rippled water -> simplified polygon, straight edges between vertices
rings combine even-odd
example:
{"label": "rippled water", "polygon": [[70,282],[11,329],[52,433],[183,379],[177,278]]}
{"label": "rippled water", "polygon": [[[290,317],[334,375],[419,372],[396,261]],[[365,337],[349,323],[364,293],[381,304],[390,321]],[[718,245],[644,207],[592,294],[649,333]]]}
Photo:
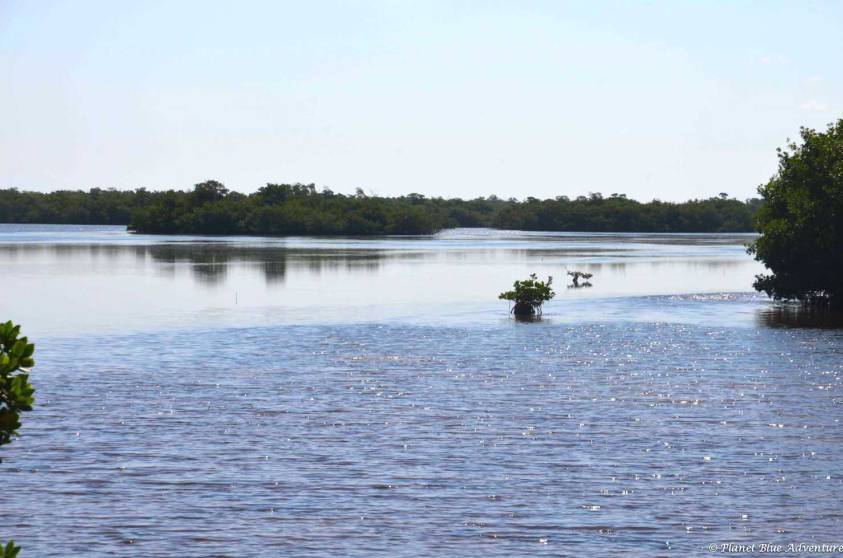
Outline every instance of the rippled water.
{"label": "rippled water", "polygon": [[[697,235],[545,235],[464,230],[418,239],[209,239],[132,237],[108,228],[55,231],[0,229],[1,278],[33,296],[2,299],[1,311],[35,333],[37,408],[24,419],[23,437],[3,448],[0,538],[14,536],[31,556],[385,556],[698,555],[723,542],[839,543],[843,513],[843,433],[840,428],[843,369],[843,329],[791,319],[794,312],[751,293],[748,282],[759,267],[742,252],[745,238]],[[532,269],[559,277],[559,298],[548,304],[542,321],[523,324],[508,318],[506,304],[488,297]],[[564,289],[565,268],[595,271],[592,289]]]}

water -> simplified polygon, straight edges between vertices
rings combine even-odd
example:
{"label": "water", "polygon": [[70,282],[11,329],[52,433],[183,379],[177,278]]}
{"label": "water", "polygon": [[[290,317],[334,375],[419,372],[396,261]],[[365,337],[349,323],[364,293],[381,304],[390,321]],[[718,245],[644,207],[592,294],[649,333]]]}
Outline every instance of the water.
{"label": "water", "polygon": [[[825,316],[818,322],[750,292],[751,278],[762,269],[744,253],[745,235],[581,235],[462,231],[414,239],[235,239],[131,236],[111,227],[17,227],[0,225],[0,271],[5,290],[0,313],[22,323],[36,343],[37,410],[24,417],[23,437],[3,449],[0,538],[14,536],[31,556],[415,556],[702,555],[711,543],[838,543],[841,530],[843,331]],[[530,271],[556,276],[558,295],[538,322],[516,323],[495,294]],[[593,288],[565,289],[566,268],[594,272]]]}
{"label": "water", "polygon": [[[127,234],[121,227],[0,225],[0,279],[8,291],[27,293],[28,297],[5,297],[0,308],[5,315],[14,316],[35,337],[77,335],[108,331],[113,333],[194,327],[399,321],[438,326],[444,324],[507,324],[507,303],[497,299],[497,294],[531,273],[554,276],[559,297],[545,308],[548,320],[589,320],[605,313],[624,313],[617,299],[646,296],[748,293],[754,275],[763,269],[744,252],[751,235],[671,235],[527,233],[469,229],[447,231],[434,237],[355,239],[344,238],[168,237]],[[566,269],[593,272],[592,288],[567,289]],[[643,313],[649,320],[664,307],[661,298],[658,304],[646,301],[623,317],[630,320]],[[741,319],[751,321],[758,306],[753,299]],[[682,314],[671,308],[664,319],[675,319]]]}

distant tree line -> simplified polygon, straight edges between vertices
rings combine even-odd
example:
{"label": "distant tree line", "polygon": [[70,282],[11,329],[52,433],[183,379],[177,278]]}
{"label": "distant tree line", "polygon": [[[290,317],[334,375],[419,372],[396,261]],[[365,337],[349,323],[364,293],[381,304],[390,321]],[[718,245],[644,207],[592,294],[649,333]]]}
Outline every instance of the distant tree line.
{"label": "distant tree line", "polygon": [[522,201],[491,196],[472,200],[431,198],[415,193],[399,197],[368,196],[360,189],[353,195],[338,194],[326,188],[319,190],[312,184],[268,184],[250,195],[231,191],[215,180],[196,184],[192,191],[150,191],[142,188],[130,191],[94,188],[88,191],[25,192],[14,189],[0,190],[0,223],[125,224],[137,232],[154,233],[237,234],[286,235],[294,234],[329,235],[428,234],[448,227],[489,227],[501,229],[600,232],[753,232],[754,216],[762,201],[756,199],[740,201],[723,194],[714,198],[676,203],[657,201],[642,203],[617,194],[606,197],[598,193],[571,199],[565,196],[542,200],[530,197]]}
{"label": "distant tree line", "polygon": [[526,230],[608,232],[751,232],[754,228],[754,216],[761,203],[757,198],[743,201],[730,198],[724,193],[714,198],[676,203],[664,202],[656,200],[644,203],[629,199],[624,194],[613,194],[607,198],[596,192],[587,197],[582,196],[572,200],[564,196],[551,200],[539,200],[528,197],[524,202],[507,204],[495,217],[495,226],[499,228]]}
{"label": "distant tree line", "polygon": [[7,223],[80,224],[101,224],[126,225],[130,222],[133,211],[153,203],[160,193],[148,191],[142,188],[130,191],[122,191],[111,189],[92,188],[88,192],[64,190],[47,193],[22,191],[15,189],[0,189],[0,222]]}

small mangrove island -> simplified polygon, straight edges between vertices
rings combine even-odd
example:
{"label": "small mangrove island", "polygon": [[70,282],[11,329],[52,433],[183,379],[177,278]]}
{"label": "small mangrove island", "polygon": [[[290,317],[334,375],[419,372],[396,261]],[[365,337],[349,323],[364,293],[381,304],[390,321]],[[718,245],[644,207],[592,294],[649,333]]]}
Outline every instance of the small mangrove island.
{"label": "small mangrove island", "polygon": [[548,277],[547,281],[540,281],[535,273],[532,273],[527,280],[516,280],[513,285],[513,290],[502,292],[498,298],[503,300],[507,300],[514,303],[511,309],[511,313],[517,316],[527,317],[541,315],[543,303],[552,299],[556,295],[552,288],[553,277]]}

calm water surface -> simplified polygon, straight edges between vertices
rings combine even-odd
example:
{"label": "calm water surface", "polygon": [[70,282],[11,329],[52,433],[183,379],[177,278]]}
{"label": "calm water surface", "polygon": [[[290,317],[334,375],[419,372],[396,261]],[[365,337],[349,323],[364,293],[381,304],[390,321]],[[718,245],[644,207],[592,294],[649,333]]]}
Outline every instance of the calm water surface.
{"label": "calm water surface", "polygon": [[[26,556],[407,556],[706,555],[710,543],[842,543],[843,437],[840,424],[843,369],[843,333],[834,320],[808,320],[751,292],[751,280],[762,269],[744,253],[748,235],[588,235],[456,230],[430,237],[361,239],[162,237],[130,235],[115,227],[0,226],[0,315],[21,322],[36,344],[37,409],[24,418],[23,437],[3,449],[0,536],[23,542]],[[516,323],[496,295],[515,279],[531,272],[554,276],[558,294],[540,322]],[[591,288],[567,288],[564,272],[572,268],[594,273]]]}

